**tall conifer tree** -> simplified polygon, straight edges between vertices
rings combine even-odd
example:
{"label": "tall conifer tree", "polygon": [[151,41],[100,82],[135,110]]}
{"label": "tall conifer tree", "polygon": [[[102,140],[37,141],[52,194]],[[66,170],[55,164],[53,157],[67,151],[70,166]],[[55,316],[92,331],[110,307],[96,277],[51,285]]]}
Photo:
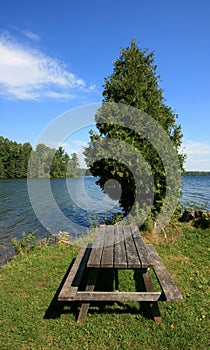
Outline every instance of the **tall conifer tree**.
{"label": "tall conifer tree", "polygon": [[[138,125],[138,114],[133,113],[123,114],[119,115],[119,111],[113,112],[114,106],[111,113],[109,103],[132,106],[154,118],[164,130],[170,139],[179,161],[180,169],[183,169],[184,155],[179,154],[179,148],[182,140],[181,127],[176,122],[177,116],[170,107],[167,106],[163,97],[163,92],[159,85],[160,78],[156,73],[157,67],[154,63],[154,53],[147,50],[141,50],[133,39],[129,47],[121,50],[119,58],[113,64],[113,73],[107,78],[105,78],[102,107],[98,109],[95,119],[99,133],[90,132],[90,142],[84,153],[88,164],[93,175],[99,177],[98,183],[114,200],[118,192],[115,181],[113,187],[109,190],[109,186],[105,186],[108,179],[113,178],[120,183],[122,190],[122,194],[120,200],[120,204],[125,214],[128,214],[132,207],[135,200],[144,202],[145,208],[147,205],[147,201],[145,193],[151,193],[151,188],[145,189],[145,184],[143,178],[149,174],[145,174],[150,171],[154,180],[153,190],[154,194],[154,198],[152,208],[152,212],[154,216],[160,211],[166,194],[166,174],[162,160],[153,144],[136,132],[133,127],[129,128],[129,126]],[[100,147],[105,147],[98,141],[104,141],[109,139],[117,139],[126,143],[139,150],[146,161],[149,164],[150,170],[144,170],[142,164],[135,164],[138,169],[138,187],[136,183],[136,179],[131,169],[135,160],[131,152],[126,165],[119,158],[114,157],[114,153],[100,159]],[[127,118],[127,128],[120,125],[123,118]],[[115,154],[123,154],[123,147],[114,150]],[[149,131],[149,126],[142,125],[142,129],[147,127]],[[170,178],[170,184],[173,184],[173,178]],[[165,153],[167,154],[167,144]]]}

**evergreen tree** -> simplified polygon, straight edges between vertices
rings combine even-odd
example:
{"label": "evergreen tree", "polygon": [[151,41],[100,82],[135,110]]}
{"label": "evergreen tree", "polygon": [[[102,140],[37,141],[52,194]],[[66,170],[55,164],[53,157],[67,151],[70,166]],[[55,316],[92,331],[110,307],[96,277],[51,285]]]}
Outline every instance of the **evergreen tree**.
{"label": "evergreen tree", "polygon": [[21,177],[27,177],[28,165],[29,159],[32,151],[32,147],[30,143],[29,142],[25,142],[22,146],[21,150],[22,154],[22,172]]}
{"label": "evergreen tree", "polygon": [[57,151],[56,151],[52,161],[51,168],[51,173],[50,171],[51,177],[58,178],[65,178],[67,173],[68,164],[70,160],[70,159],[67,153],[65,153],[64,149],[61,147],[59,147]]}
{"label": "evergreen tree", "polygon": [[71,157],[71,162],[73,170],[74,170],[73,177],[77,177],[78,176],[79,162],[78,157],[76,153],[73,153]]}
{"label": "evergreen tree", "polygon": [[49,147],[44,144],[38,144],[35,150],[33,150],[31,144],[28,142],[21,144],[0,136],[0,178],[26,178],[27,176],[30,178],[65,178],[66,176],[75,177],[79,176],[79,162],[76,153],[72,154],[71,159],[69,156],[61,146],[57,150]]}
{"label": "evergreen tree", "polygon": [[32,148],[32,146],[28,143],[23,144],[19,144],[1,136],[0,139],[0,178],[23,178],[27,176],[27,172],[28,162]]}
{"label": "evergreen tree", "polygon": [[[129,47],[121,50],[120,57],[113,63],[114,67],[113,72],[108,78],[105,78],[102,107],[98,109],[95,119],[99,134],[91,131],[90,136],[90,142],[84,153],[86,157],[86,161],[90,168],[91,173],[95,176],[99,177],[98,183],[104,191],[107,180],[111,178],[116,180],[120,183],[122,190],[122,194],[120,200],[120,204],[126,215],[131,209],[135,200],[147,207],[151,192],[152,190],[155,196],[152,208],[153,215],[157,214],[160,210],[163,203],[166,191],[166,174],[162,160],[155,147],[146,138],[135,132],[135,128],[131,126],[139,125],[141,121],[138,117],[138,113],[132,112],[126,108],[127,105],[134,107],[148,115],[152,116],[164,129],[174,146],[181,169],[183,165],[184,156],[178,154],[178,150],[181,144],[182,135],[180,126],[176,124],[177,115],[165,103],[163,96],[163,92],[159,87],[159,78],[156,74],[157,67],[154,63],[154,53],[139,48],[133,39]],[[150,167],[146,169],[144,163],[138,164],[134,154],[132,154],[132,149],[126,157],[126,164],[123,163],[124,148],[123,143],[129,144],[134,149],[138,149]],[[108,146],[110,140],[121,140],[110,152],[110,146],[106,157],[100,160],[101,149],[104,148],[104,140]],[[114,199],[117,197],[118,189],[115,181],[111,191],[107,185],[106,192]],[[155,183],[153,188],[146,188],[144,179],[152,175]],[[147,124],[139,126],[149,134],[150,130],[149,119]],[[125,105],[124,110],[115,106],[116,104]],[[137,177],[135,177],[131,169],[134,169],[135,164]],[[122,121],[127,120],[126,126],[122,128]],[[167,155],[167,144],[164,151]],[[158,142],[159,135],[156,136]],[[118,155],[117,161],[115,155]],[[170,182],[173,183],[172,177]]]}
{"label": "evergreen tree", "polygon": [[32,151],[30,159],[30,164],[28,177],[40,178],[49,178],[50,176],[50,171],[51,165],[55,151],[55,150],[49,147],[44,144],[38,144],[35,151]]}

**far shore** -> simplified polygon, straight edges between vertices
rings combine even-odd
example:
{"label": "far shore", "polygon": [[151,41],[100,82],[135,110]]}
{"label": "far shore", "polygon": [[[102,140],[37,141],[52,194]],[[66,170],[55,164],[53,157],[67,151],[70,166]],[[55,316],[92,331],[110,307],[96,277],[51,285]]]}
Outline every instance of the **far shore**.
{"label": "far shore", "polygon": [[185,171],[184,176],[210,176],[210,171]]}

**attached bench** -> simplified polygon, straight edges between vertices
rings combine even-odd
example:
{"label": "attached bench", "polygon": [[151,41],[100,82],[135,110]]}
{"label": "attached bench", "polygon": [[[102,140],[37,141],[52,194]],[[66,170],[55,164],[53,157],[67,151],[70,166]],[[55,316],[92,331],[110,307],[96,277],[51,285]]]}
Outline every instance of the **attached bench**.
{"label": "attached bench", "polygon": [[86,267],[87,262],[91,249],[91,245],[89,244],[81,248],[65,281],[61,291],[60,292],[58,296],[58,301],[74,301],[80,284]]}
{"label": "attached bench", "polygon": [[146,247],[149,254],[153,262],[153,269],[155,273],[161,287],[164,295],[162,300],[164,301],[164,300],[172,302],[176,302],[183,301],[183,298],[180,292],[171,277],[165,266],[159,256],[157,252],[152,244],[147,244]]}

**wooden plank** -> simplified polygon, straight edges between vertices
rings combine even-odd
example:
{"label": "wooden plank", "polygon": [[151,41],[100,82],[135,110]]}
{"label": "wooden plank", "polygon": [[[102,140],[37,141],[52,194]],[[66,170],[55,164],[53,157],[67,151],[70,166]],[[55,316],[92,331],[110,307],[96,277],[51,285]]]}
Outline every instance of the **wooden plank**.
{"label": "wooden plank", "polygon": [[159,282],[164,294],[167,301],[175,302],[179,301],[183,301],[183,298],[180,292],[171,277],[165,266],[161,260],[153,245],[149,244],[147,245],[146,245],[148,252],[150,255],[153,261],[153,268]]}
{"label": "wooden plank", "polygon": [[[94,269],[94,268],[90,270],[90,273],[88,281],[86,288],[86,292],[82,292],[85,293],[90,293],[94,290],[96,281],[97,279],[99,269]],[[82,323],[85,321],[88,311],[90,303],[89,302],[93,300],[91,299],[87,299],[84,301],[88,301],[86,303],[82,303],[79,314],[77,319],[77,323]],[[75,300],[81,300],[83,299],[78,299],[78,296],[77,296],[79,292],[77,292]]]}
{"label": "wooden plank", "polygon": [[94,267],[99,268],[101,263],[101,259],[103,251],[104,245],[104,240],[106,227],[105,226],[103,227],[99,227],[98,229],[98,233],[96,237],[96,239],[93,244],[89,259],[87,265],[89,267]]}
{"label": "wooden plank", "polygon": [[158,301],[161,296],[161,292],[117,292],[119,291],[111,292],[100,292],[96,291],[92,292],[82,291],[78,291],[76,296],[76,300],[81,301],[108,301],[106,302],[115,301],[149,301],[153,302],[154,301]]}
{"label": "wooden plank", "polygon": [[144,242],[140,234],[137,226],[132,226],[131,224],[131,229],[136,246],[137,251],[141,262],[141,267],[143,268],[147,268],[152,267],[152,261],[149,256]]}
{"label": "wooden plank", "polygon": [[123,228],[125,243],[127,259],[127,267],[130,268],[140,268],[141,266],[141,265],[137,251],[136,246],[134,242],[130,226],[126,225],[121,227],[123,227]]}
{"label": "wooden plank", "polygon": [[58,296],[58,301],[73,300],[74,300],[85,269],[87,260],[90,253],[90,249],[91,249],[90,245],[82,247],[79,252],[68,275],[60,292]]}
{"label": "wooden plank", "polygon": [[102,254],[101,263],[101,267],[104,268],[113,268],[114,264],[114,225],[108,225],[110,226],[106,226],[106,229],[104,239],[104,248]]}
{"label": "wooden plank", "polygon": [[[157,302],[151,302],[153,303],[149,303],[150,308],[151,312],[152,315],[155,322],[160,323],[162,322],[162,319],[160,313],[159,307]],[[154,289],[151,276],[150,277],[150,272],[149,269],[146,273],[142,274],[142,275],[144,281],[145,287],[147,292],[153,292],[154,290]]]}
{"label": "wooden plank", "polygon": [[115,226],[114,237],[114,267],[117,268],[126,268],[127,266],[127,260],[125,247],[124,240],[124,236],[122,228],[122,225],[117,225]]}

